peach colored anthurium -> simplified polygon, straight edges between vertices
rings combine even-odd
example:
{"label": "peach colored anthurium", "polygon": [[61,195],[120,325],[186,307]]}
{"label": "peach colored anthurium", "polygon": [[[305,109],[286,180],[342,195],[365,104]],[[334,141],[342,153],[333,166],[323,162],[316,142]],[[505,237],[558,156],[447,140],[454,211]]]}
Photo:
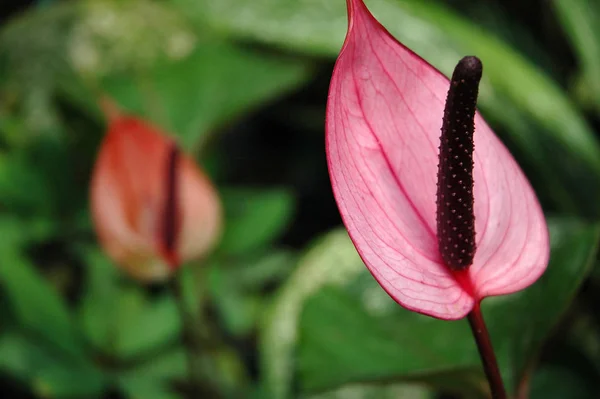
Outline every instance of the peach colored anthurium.
{"label": "peach colored anthurium", "polygon": [[104,108],[109,120],[109,129],[103,140],[94,169],[91,184],[91,208],[93,221],[102,246],[115,262],[136,279],[147,282],[164,280],[183,262],[203,256],[211,249],[219,235],[221,220],[220,202],[214,188],[192,159],[180,153],[174,141],[151,125],[137,118],[121,114],[111,103],[104,100]]}
{"label": "peach colored anthurium", "polygon": [[468,314],[483,297],[513,293],[534,283],[545,270],[549,257],[549,237],[544,217],[534,192],[516,162],[479,114],[475,115],[473,187],[476,251],[470,267],[460,270],[449,268],[440,255],[436,226],[436,192],[440,130],[449,80],[424,60],[395,40],[374,18],[361,0],[348,0],[349,29],[332,77],[327,107],[326,138],[328,162],[333,191],[344,222],[357,249],[371,273],[392,298],[408,309],[442,319],[459,319]]}

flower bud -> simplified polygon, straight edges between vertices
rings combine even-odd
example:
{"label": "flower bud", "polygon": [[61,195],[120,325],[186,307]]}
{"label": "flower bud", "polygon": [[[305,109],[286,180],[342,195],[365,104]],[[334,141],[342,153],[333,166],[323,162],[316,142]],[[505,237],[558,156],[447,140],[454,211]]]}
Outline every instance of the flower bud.
{"label": "flower bud", "polygon": [[109,129],[101,145],[93,172],[91,183],[91,212],[96,231],[103,248],[115,262],[136,279],[148,282],[164,280],[184,262],[204,256],[215,244],[221,229],[221,208],[218,196],[210,181],[189,156],[179,152],[175,142],[156,128],[137,118],[120,114],[109,102],[103,106],[109,119]]}

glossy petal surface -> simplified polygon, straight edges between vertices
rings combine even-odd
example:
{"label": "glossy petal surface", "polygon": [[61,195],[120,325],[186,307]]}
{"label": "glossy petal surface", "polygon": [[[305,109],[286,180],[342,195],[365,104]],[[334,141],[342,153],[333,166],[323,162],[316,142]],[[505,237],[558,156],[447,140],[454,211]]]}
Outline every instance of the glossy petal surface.
{"label": "glossy petal surface", "polygon": [[[91,205],[93,220],[100,240],[107,253],[121,266],[135,278],[147,281],[161,280],[169,276],[174,266],[172,257],[163,250],[161,225],[167,193],[167,158],[174,145],[173,141],[157,129],[136,118],[114,114],[108,131],[101,146],[93,173],[91,189]],[[188,156],[182,155],[175,166],[177,175],[177,208],[180,221],[176,237],[176,253],[177,263],[202,256],[212,247],[220,231],[221,213],[219,200],[210,182]]]}
{"label": "glossy petal surface", "polygon": [[548,231],[539,203],[526,178],[508,151],[478,113],[475,121],[474,186],[477,251],[472,265],[465,273],[453,273],[442,263],[436,240],[436,189],[439,139],[445,99],[450,82],[441,73],[397,41],[375,20],[361,0],[348,0],[349,30],[332,77],[327,108],[327,152],[330,175],[335,197],[346,227],[365,264],[384,289],[400,304],[411,310],[444,319],[457,319],[466,315],[477,301],[487,296],[513,293],[531,284],[545,271],[549,255]]}

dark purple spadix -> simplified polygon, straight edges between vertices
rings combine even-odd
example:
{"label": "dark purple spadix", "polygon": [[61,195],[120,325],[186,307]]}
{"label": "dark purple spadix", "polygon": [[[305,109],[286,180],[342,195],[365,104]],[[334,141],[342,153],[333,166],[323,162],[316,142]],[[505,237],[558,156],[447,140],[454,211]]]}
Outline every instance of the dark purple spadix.
{"label": "dark purple spadix", "polygon": [[437,231],[439,251],[446,265],[453,270],[464,270],[472,264],[476,249],[473,185],[474,120],[479,83],[482,75],[482,64],[476,56],[466,56],[459,62],[453,73],[446,100],[440,139],[437,192]]}

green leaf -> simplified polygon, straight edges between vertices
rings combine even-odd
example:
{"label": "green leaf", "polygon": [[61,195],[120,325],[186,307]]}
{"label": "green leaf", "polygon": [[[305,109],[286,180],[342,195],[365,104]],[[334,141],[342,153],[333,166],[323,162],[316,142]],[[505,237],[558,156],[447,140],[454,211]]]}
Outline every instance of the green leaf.
{"label": "green leaf", "polygon": [[260,337],[260,347],[262,365],[267,391],[272,398],[285,398],[290,397],[291,384],[295,371],[294,353],[297,345],[300,316],[306,301],[309,296],[320,289],[322,285],[336,281],[343,281],[360,273],[362,265],[345,231],[336,231],[325,236],[301,260],[298,267],[286,283],[266,316]]}
{"label": "green leaf", "polygon": [[[136,398],[145,399],[179,398],[173,390],[174,382],[179,382],[188,377],[186,358],[188,354],[180,347],[175,347],[166,352],[154,357],[130,370],[125,372],[115,373],[114,377],[121,389],[134,399]],[[220,388],[225,397],[245,397],[234,393],[241,387],[245,393],[248,385],[244,367],[236,352],[227,347],[216,344],[201,353],[197,353],[196,365],[199,366],[203,381]]]}
{"label": "green leaf", "polygon": [[290,251],[286,250],[275,250],[271,249],[268,253],[256,258],[247,255],[241,260],[241,264],[236,267],[237,270],[233,270],[229,277],[235,280],[244,290],[249,291],[260,292],[266,284],[279,282],[289,275],[296,263],[296,255]]}
{"label": "green leaf", "polygon": [[252,250],[258,250],[268,245],[283,232],[291,220],[295,206],[295,199],[292,193],[284,189],[270,189],[230,188],[220,191],[225,211],[225,223],[226,228],[220,244],[219,250],[228,255],[242,254]]}
{"label": "green leaf", "polygon": [[161,63],[134,76],[127,74],[107,78],[103,85],[106,91],[114,97],[118,103],[139,114],[153,120],[179,136],[183,145],[187,147],[201,145],[210,129],[229,121],[241,113],[296,87],[310,76],[305,65],[296,61],[281,59],[238,48],[226,43],[205,42],[198,45],[196,50],[189,56],[179,62]]}
{"label": "green leaf", "polygon": [[264,309],[264,290],[268,284],[278,283],[290,273],[295,262],[293,254],[287,251],[274,251],[258,257],[246,256],[238,260],[227,260],[220,262],[215,261],[210,266],[208,277],[208,286],[212,300],[228,331],[232,334],[239,337],[249,334],[256,326],[258,320]]}
{"label": "green leaf", "polygon": [[434,394],[422,386],[405,384],[385,385],[352,384],[326,393],[311,395],[307,395],[302,399],[345,399],[349,398],[358,399],[431,399],[435,398]]}
{"label": "green leaf", "polygon": [[249,333],[254,326],[258,315],[262,307],[262,299],[259,295],[243,292],[241,289],[229,275],[227,271],[223,272],[217,268],[211,270],[209,285],[211,292],[211,296],[227,330],[229,332],[235,336],[243,336]]}
{"label": "green leaf", "polygon": [[185,352],[179,348],[170,351],[154,357],[149,361],[139,365],[131,370],[117,374],[114,377],[117,384],[127,396],[132,399],[180,399],[183,397],[172,389],[172,380],[176,378],[184,378],[186,369]]}
{"label": "green leaf", "polygon": [[43,338],[61,350],[77,358],[84,358],[84,353],[80,333],[72,319],[68,309],[62,298],[48,282],[38,273],[33,265],[19,252],[20,246],[19,237],[15,237],[16,227],[3,218],[0,222],[0,236],[8,238],[0,244],[0,284],[20,325]]}
{"label": "green leaf", "polygon": [[92,364],[86,360],[76,360],[58,351],[49,349],[36,342],[26,338],[23,333],[11,332],[0,337],[0,369],[22,383],[29,386],[32,391],[45,398],[72,398],[76,397],[95,398],[100,397],[106,387],[106,382],[102,373]]}
{"label": "green leaf", "polygon": [[12,210],[14,212],[24,213],[26,211],[34,210],[38,213],[50,213],[53,204],[55,199],[51,194],[49,183],[44,180],[42,175],[39,170],[29,163],[17,156],[14,154],[0,154],[0,198],[3,208]]}
{"label": "green leaf", "polygon": [[79,320],[86,337],[93,346],[106,354],[116,355],[116,345],[119,330],[117,314],[118,314],[120,289],[118,284],[119,278],[119,273],[115,266],[105,255],[95,248],[83,247],[80,251],[85,264],[86,279],[78,314]]}
{"label": "green leaf", "polygon": [[119,355],[124,358],[137,356],[166,344],[173,342],[180,336],[181,322],[175,301],[171,296],[164,295],[154,300],[149,300],[139,287],[132,287],[121,290],[118,301],[119,307],[117,312],[118,334],[116,345],[116,350]]}
{"label": "green leaf", "polygon": [[121,383],[122,390],[124,391],[128,398],[135,399],[181,399],[183,396],[175,392],[166,384],[155,380],[151,378],[131,376],[124,379]]}
{"label": "green leaf", "polygon": [[580,84],[582,89],[593,101],[597,110],[600,111],[600,72],[600,27],[597,22],[600,18],[600,7],[597,2],[588,0],[553,0],[554,9],[576,53],[581,68],[583,72],[583,78]]}
{"label": "green leaf", "polygon": [[[548,159],[556,156],[554,149],[558,148],[576,155],[585,166],[585,174],[592,174],[595,186],[600,180],[600,145],[589,125],[573,103],[563,92],[559,86],[523,56],[472,22],[459,16],[438,2],[424,2],[420,0],[374,0],[366,2],[375,15],[399,40],[422,56],[446,74],[450,74],[459,59],[466,54],[475,54],[483,60],[484,76],[480,91],[480,105],[486,115],[505,124],[504,105],[519,109],[541,129],[524,133],[531,135],[540,133],[552,146],[545,148],[529,144],[519,137],[523,132],[508,129],[506,138],[523,147],[523,153],[545,151]],[[210,1],[172,0],[201,24],[245,39],[249,38],[288,49],[332,57],[336,56],[342,45],[347,26],[345,1],[313,0],[259,0],[241,3],[236,0]],[[536,174],[554,176],[541,165],[536,164]]]}
{"label": "green leaf", "polygon": [[28,218],[34,215],[55,217],[60,214],[66,220],[65,214],[70,214],[79,209],[84,197],[79,189],[75,189],[75,175],[69,171],[73,166],[71,154],[64,141],[59,140],[55,137],[42,136],[26,145],[7,154],[0,154],[0,201],[5,209]]}
{"label": "green leaf", "polygon": [[170,295],[164,294],[151,298],[140,286],[125,280],[114,264],[96,248],[85,247],[80,250],[86,266],[87,279],[84,293],[79,310],[79,320],[88,340],[105,354],[118,357],[123,360],[130,360],[175,342],[179,336],[181,325],[179,314],[175,301]]}
{"label": "green leaf", "polygon": [[27,133],[61,125],[53,95],[59,92],[97,118],[100,114],[95,103],[97,93],[102,90],[110,94],[125,108],[149,119],[178,136],[185,147],[200,146],[207,140],[210,131],[255,107],[293,89],[306,81],[311,75],[309,65],[301,60],[270,55],[229,44],[206,34],[201,27],[191,28],[185,10],[180,11],[168,3],[143,0],[124,2],[112,0],[96,1],[89,0],[68,5],[56,4],[34,12],[26,12],[0,32],[0,66],[7,77],[0,82],[0,90],[10,94],[27,123],[14,135],[17,139]]}
{"label": "green leaf", "polygon": [[[261,346],[264,353],[263,364],[269,389],[276,398],[289,397],[290,382],[297,372],[301,389],[309,391],[328,389],[349,383],[379,380],[417,379],[448,388],[448,379],[456,386],[476,391],[482,384],[476,381],[482,377],[480,360],[467,323],[463,320],[453,322],[437,320],[405,310],[388,297],[365,268],[345,232],[339,231],[330,234],[304,257],[275,302],[261,337]],[[600,227],[562,220],[552,220],[550,224],[552,240],[552,260],[547,271],[537,283],[525,290],[509,296],[489,298],[483,301],[483,309],[506,384],[511,392],[522,378],[526,368],[535,357],[549,332],[563,314],[589,270],[597,249]],[[453,379],[442,378],[449,373],[454,373]]]}

